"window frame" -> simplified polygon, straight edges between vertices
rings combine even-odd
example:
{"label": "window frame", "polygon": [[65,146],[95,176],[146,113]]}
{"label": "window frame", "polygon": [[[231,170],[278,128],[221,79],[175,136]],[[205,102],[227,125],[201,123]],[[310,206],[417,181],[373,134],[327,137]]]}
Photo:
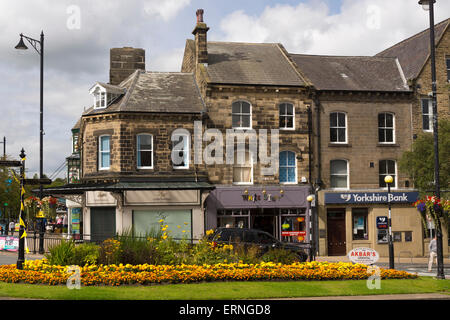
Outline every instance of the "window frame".
{"label": "window frame", "polygon": [[[111,135],[100,135],[98,138],[98,166],[99,170],[109,170],[111,166]],[[109,155],[109,162],[107,167],[103,167],[102,164],[102,156],[104,153],[108,153]],[[103,150],[102,149],[102,138],[104,138],[107,137],[109,141],[108,146],[109,144],[109,148],[107,151]]]}
{"label": "window frame", "polygon": [[[346,112],[338,111],[334,111],[329,113],[329,121],[330,121],[329,125],[330,133],[329,142],[333,144],[347,144],[348,142],[348,129],[347,114]],[[332,141],[331,136],[331,130],[334,129],[337,131],[336,138],[337,136],[337,140],[339,140],[339,129],[343,129],[342,128],[345,130],[345,141]],[[344,116],[345,123],[344,127],[339,127],[339,114],[343,114]],[[331,120],[331,116],[333,115],[336,114],[337,116],[336,122],[336,126],[332,128]]]}
{"label": "window frame", "polygon": [[[352,240],[355,241],[369,240],[369,233],[368,218],[369,214],[367,208],[352,208]],[[356,235],[354,231],[355,229],[355,218],[357,217],[362,217],[363,219],[363,237],[360,237],[357,232]]]}
{"label": "window frame", "polygon": [[[252,129],[252,105],[249,101],[243,100],[237,100],[231,103],[231,120],[232,128],[234,129],[238,129],[245,130]],[[239,115],[241,124],[242,124],[242,115],[249,116],[249,127],[238,126],[234,126],[233,123],[233,116],[235,115]],[[242,113],[242,103],[246,103],[248,104],[250,108],[249,113]],[[233,105],[237,103],[241,103],[240,108],[240,112],[238,113],[234,113],[233,110]]]}
{"label": "window frame", "polygon": [[[184,137],[186,137],[186,145],[187,149],[185,150],[179,150],[184,152],[185,154],[184,159],[185,157],[185,164],[184,166],[176,165],[172,160],[172,167],[177,170],[189,169],[190,163],[190,134],[188,133],[179,133],[172,135],[172,137],[171,138],[183,136]],[[172,148],[171,152],[178,151],[174,149],[176,141],[172,140]],[[185,141],[184,138],[183,141]]]}
{"label": "window frame", "polygon": [[[295,129],[295,106],[293,103],[289,102],[282,102],[278,104],[279,125],[279,127],[280,130],[294,131]],[[285,119],[292,117],[292,127],[288,127],[284,126],[285,127],[280,126],[281,118],[282,117]],[[287,108],[285,111],[286,114],[282,115],[281,112],[281,105],[285,105],[288,106],[288,105],[292,106],[292,115],[288,115],[287,112]],[[287,124],[287,121],[285,121],[285,124]]]}
{"label": "window frame", "polygon": [[450,56],[446,56],[445,59],[447,74],[447,82],[450,83]]}
{"label": "window frame", "polygon": [[[153,169],[154,167],[154,143],[153,134],[147,133],[138,133],[140,134],[136,134],[136,165],[137,169]],[[139,158],[140,160],[139,153],[142,152],[148,152],[150,151],[151,153],[151,166],[143,166],[139,164]],[[151,149],[149,150],[141,150],[140,147],[140,136],[150,136],[151,138]]]}
{"label": "window frame", "polygon": [[[296,153],[292,151],[288,150],[283,150],[285,151],[280,151],[279,156],[279,183],[282,184],[297,184],[298,182],[297,166],[297,162]],[[290,153],[294,154],[294,162],[295,162],[293,166],[289,166],[287,163],[285,166],[282,167],[285,168],[289,173],[289,170],[287,169],[294,167],[295,179],[296,180],[292,182],[286,181],[287,182],[282,182],[280,176],[281,178],[281,173],[282,165],[280,160],[282,152],[283,153],[287,153],[288,154]]]}
{"label": "window frame", "polygon": [[[395,124],[395,114],[392,112],[385,111],[387,112],[382,112],[378,113],[377,119],[378,137],[378,143],[381,144],[394,144],[396,143]],[[380,115],[388,115],[386,114],[392,115],[392,127],[386,127],[386,116],[384,123],[385,127],[380,127],[379,123],[379,119]],[[392,130],[392,141],[380,141],[381,136],[380,135],[380,129],[383,130]],[[383,140],[386,140],[386,135],[385,133],[385,139]]]}
{"label": "window frame", "polygon": [[[233,163],[232,170],[232,183],[235,185],[253,185],[254,181],[254,177],[253,176],[254,172],[253,159],[253,155],[251,151],[245,151],[245,154],[249,153],[250,172],[250,182],[235,182],[234,179],[234,169],[237,168],[248,168],[245,166],[245,162],[244,164]],[[235,153],[235,159],[237,159],[237,150]]]}
{"label": "window frame", "polygon": [[[397,178],[398,180],[397,169],[397,161],[393,159],[380,159],[378,163],[378,170],[379,184],[379,188],[386,190],[388,189],[387,184],[384,187],[380,185],[381,180],[380,179],[381,173],[380,171],[381,167],[381,163],[382,161],[386,161],[386,165],[388,160],[394,162],[394,174],[388,173],[383,174],[384,177],[389,176],[387,175],[391,175],[393,178],[393,184],[391,184],[391,189],[397,189],[398,183]],[[388,166],[387,164],[386,167],[386,171],[388,171]],[[383,177],[383,182],[384,180],[385,179]]]}
{"label": "window frame", "polygon": [[[345,159],[332,159],[334,160],[330,160],[330,189],[337,190],[349,190],[350,188],[350,174],[349,161]],[[333,174],[332,171],[332,163],[338,161],[345,161],[346,163],[346,178],[347,176],[346,183],[346,187],[333,187],[332,184],[332,176],[343,176],[343,174]]]}
{"label": "window frame", "polygon": [[[422,126],[422,130],[425,132],[433,132],[433,110],[432,99],[428,98],[422,98],[420,99],[421,103],[421,110]],[[428,121],[429,129],[424,129],[424,125],[423,127],[424,121],[424,116],[426,116],[428,117]],[[428,103],[428,113],[424,114],[423,109],[423,104],[426,100]]]}

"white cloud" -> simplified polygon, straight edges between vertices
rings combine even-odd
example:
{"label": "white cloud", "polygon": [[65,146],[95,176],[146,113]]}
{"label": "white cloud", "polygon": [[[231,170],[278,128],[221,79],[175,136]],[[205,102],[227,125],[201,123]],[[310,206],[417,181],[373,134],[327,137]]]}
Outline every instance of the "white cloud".
{"label": "white cloud", "polygon": [[178,14],[180,10],[181,10],[190,4],[191,0],[167,0],[163,1],[159,0],[148,0],[144,5],[144,9],[146,13],[150,15],[155,16],[162,18],[162,20],[167,22]]}
{"label": "white cloud", "polygon": [[[281,42],[290,52],[299,53],[339,55],[372,55],[428,27],[428,14],[422,10],[416,1],[404,0],[344,0],[339,14],[331,14],[326,2],[312,0],[295,6],[281,5],[267,6],[258,17],[238,10],[223,18],[219,26],[223,32],[220,40],[251,42]],[[450,2],[441,1],[436,3],[435,20],[437,22],[447,18],[450,11]]]}

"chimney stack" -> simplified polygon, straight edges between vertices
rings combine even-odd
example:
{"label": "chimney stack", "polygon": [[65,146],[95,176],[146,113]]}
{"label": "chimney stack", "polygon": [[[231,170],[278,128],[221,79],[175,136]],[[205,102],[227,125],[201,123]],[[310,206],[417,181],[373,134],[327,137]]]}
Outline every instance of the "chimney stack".
{"label": "chimney stack", "polygon": [[197,19],[197,23],[192,33],[195,37],[196,62],[196,64],[201,63],[208,64],[207,39],[207,32],[209,29],[206,24],[203,20],[203,16],[204,10],[199,8],[196,12]]}
{"label": "chimney stack", "polygon": [[109,83],[113,85],[118,85],[137,69],[145,70],[145,50],[140,48],[125,47],[121,48],[110,48],[110,78]]}

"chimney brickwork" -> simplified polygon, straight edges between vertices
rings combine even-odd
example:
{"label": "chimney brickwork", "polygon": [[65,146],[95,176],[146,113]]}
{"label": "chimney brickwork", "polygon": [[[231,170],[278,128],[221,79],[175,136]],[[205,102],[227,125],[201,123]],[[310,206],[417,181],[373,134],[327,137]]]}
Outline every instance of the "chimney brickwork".
{"label": "chimney brickwork", "polygon": [[145,70],[145,50],[140,48],[125,47],[121,48],[110,48],[110,78],[109,83],[113,85],[118,85],[137,69]]}
{"label": "chimney brickwork", "polygon": [[209,28],[203,21],[203,13],[204,13],[203,9],[199,9],[196,11],[197,19],[197,23],[195,28],[192,33],[195,35],[195,41],[196,59],[196,63],[208,63],[207,40],[207,32]]}

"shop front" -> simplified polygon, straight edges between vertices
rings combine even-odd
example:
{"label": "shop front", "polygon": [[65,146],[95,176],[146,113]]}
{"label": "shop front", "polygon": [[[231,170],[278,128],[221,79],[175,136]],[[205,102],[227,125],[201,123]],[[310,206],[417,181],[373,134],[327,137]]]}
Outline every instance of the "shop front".
{"label": "shop front", "polygon": [[391,204],[391,215],[394,249],[395,256],[409,257],[422,256],[426,255],[424,230],[421,219],[413,204],[418,199],[419,193],[415,191],[397,191],[388,194],[387,192],[367,191],[343,192],[323,191],[319,192],[318,201],[319,223],[319,255],[343,256],[353,249],[360,247],[368,247],[376,250],[381,257],[389,257],[388,246],[388,198]]}
{"label": "shop front", "polygon": [[213,229],[217,227],[231,227],[252,228],[265,231],[282,241],[309,244],[310,234],[310,210],[309,203],[306,199],[310,192],[309,187],[305,186],[216,186],[216,189],[212,191],[206,200],[206,220],[205,224],[207,229]]}

